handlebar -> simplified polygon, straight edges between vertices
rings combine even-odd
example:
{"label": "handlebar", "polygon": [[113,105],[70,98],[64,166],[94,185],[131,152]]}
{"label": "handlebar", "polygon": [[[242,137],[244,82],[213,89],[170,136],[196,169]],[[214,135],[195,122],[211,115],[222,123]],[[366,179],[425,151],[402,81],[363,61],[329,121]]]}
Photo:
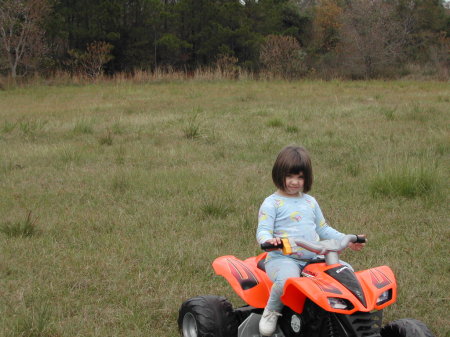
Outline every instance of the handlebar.
{"label": "handlebar", "polygon": [[366,237],[361,235],[356,235],[357,239],[357,240],[353,242],[355,243],[366,243],[367,241]]}
{"label": "handlebar", "polygon": [[315,242],[307,241],[302,239],[290,238],[281,238],[281,244],[276,245],[269,243],[265,243],[261,244],[261,249],[267,251],[282,249],[284,253],[289,250],[293,247],[298,246],[321,255],[325,255],[331,252],[339,252],[346,248],[350,242],[357,243],[364,243],[367,241],[364,236],[351,234],[346,234],[340,241],[334,240],[327,240]]}
{"label": "handlebar", "polygon": [[276,245],[266,242],[261,244],[260,246],[262,250],[267,251],[277,250],[278,249],[283,248],[283,240],[280,244]]}

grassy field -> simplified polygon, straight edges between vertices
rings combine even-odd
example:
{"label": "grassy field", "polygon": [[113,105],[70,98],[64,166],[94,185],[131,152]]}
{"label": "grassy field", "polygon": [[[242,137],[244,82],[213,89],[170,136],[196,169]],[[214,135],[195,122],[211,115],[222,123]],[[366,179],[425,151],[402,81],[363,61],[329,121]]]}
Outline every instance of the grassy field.
{"label": "grassy field", "polygon": [[93,85],[37,86],[0,92],[0,337],[133,336],[171,337],[178,335],[176,320],[180,304],[187,298],[204,294],[225,295],[237,306],[242,305],[224,279],[215,276],[210,265],[215,256],[230,254],[244,258],[260,253],[255,238],[258,208],[265,197],[275,190],[269,174],[275,157],[282,147],[289,144],[304,145],[311,152],[316,179],[312,191],[330,224],[342,232],[367,234],[370,241],[363,252],[346,252],[343,258],[358,270],[388,264],[396,274],[399,286],[399,301],[385,312],[386,321],[406,317],[418,318],[429,325],[437,337],[450,337],[449,263],[450,89],[447,82],[351,82],[161,81],[147,84],[107,83]]}

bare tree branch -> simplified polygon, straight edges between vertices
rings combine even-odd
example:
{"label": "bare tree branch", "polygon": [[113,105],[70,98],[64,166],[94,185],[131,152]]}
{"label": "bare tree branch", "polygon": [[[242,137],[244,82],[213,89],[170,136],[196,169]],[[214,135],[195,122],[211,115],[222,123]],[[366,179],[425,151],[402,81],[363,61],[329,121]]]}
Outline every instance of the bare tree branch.
{"label": "bare tree branch", "polygon": [[385,71],[396,65],[401,60],[405,53],[404,48],[406,44],[409,32],[407,22],[401,22],[395,15],[395,10],[390,4],[380,0],[352,0],[350,4],[344,12],[341,33],[340,53],[347,68],[367,78],[369,78],[380,75],[380,72]]}
{"label": "bare tree branch", "polygon": [[47,0],[0,0],[0,54],[8,60],[11,75],[14,79],[17,75],[19,65],[23,65],[25,69],[32,66],[38,57],[42,55],[45,49],[44,36],[44,31],[41,26],[42,21],[50,11],[50,7]]}

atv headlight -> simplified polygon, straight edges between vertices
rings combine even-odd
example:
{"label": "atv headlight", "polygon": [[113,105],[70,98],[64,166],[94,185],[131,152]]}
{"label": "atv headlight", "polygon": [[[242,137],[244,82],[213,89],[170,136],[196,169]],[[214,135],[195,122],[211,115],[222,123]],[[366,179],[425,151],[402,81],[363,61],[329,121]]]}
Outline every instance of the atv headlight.
{"label": "atv headlight", "polygon": [[376,304],[379,305],[383,304],[389,301],[392,297],[392,289],[390,289],[388,290],[383,292],[378,298]]}
{"label": "atv headlight", "polygon": [[329,297],[328,300],[330,306],[335,309],[346,310],[350,309],[350,307],[349,303],[345,300],[341,298],[333,298]]}

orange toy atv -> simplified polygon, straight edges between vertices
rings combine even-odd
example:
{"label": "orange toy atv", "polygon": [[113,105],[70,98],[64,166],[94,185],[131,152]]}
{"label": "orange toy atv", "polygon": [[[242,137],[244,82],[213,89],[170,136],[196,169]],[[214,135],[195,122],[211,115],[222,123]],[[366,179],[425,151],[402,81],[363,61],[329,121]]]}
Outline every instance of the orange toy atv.
{"label": "orange toy atv", "polygon": [[[394,303],[397,295],[397,286],[394,274],[388,266],[382,266],[354,273],[348,266],[339,263],[339,253],[348,246],[349,242],[364,242],[364,238],[353,235],[346,235],[341,241],[331,240],[312,242],[295,239],[283,239],[283,252],[289,252],[289,245],[297,245],[324,256],[324,259],[313,260],[305,266],[300,277],[287,279],[281,300],[285,305],[273,337],[434,337],[429,329],[420,321],[413,319],[400,319],[382,327],[382,312],[384,308]],[[216,274],[223,276],[230,284],[234,290],[248,305],[240,308],[233,309],[232,305],[223,297],[209,295],[192,298],[184,302],[180,308],[178,322],[180,332],[183,337],[260,337],[258,325],[263,309],[266,305],[272,284],[264,269],[264,262],[267,252],[250,258],[243,261],[231,255],[217,258],[212,264]],[[263,250],[280,249],[280,244],[276,247],[262,244]]]}

